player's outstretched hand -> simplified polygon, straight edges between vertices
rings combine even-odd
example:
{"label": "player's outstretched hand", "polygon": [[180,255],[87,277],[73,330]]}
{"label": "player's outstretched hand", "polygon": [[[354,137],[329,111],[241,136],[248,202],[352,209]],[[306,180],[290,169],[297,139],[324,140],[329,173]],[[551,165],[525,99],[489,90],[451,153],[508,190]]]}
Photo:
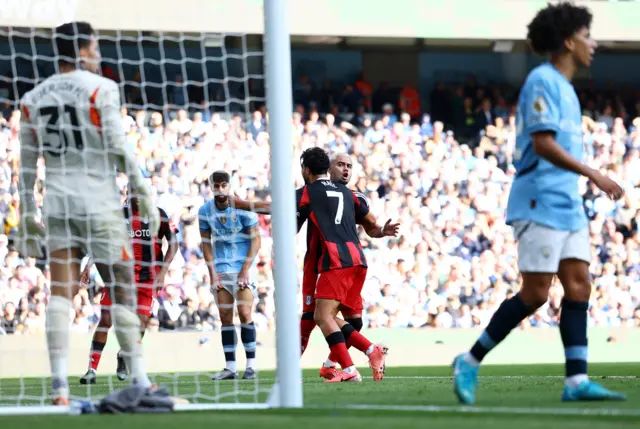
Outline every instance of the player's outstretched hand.
{"label": "player's outstretched hand", "polygon": [[388,236],[397,237],[397,236],[399,232],[400,223],[399,222],[395,223],[391,223],[391,219],[388,219],[383,228],[383,234],[384,236]]}
{"label": "player's outstretched hand", "polygon": [[38,258],[42,257],[42,245],[45,235],[45,230],[41,223],[37,221],[33,215],[26,215],[21,218],[21,220],[16,237],[16,246],[19,252],[24,256]]}
{"label": "player's outstretched hand", "polygon": [[624,190],[616,182],[597,171],[594,171],[590,178],[593,183],[601,190],[609,196],[613,200],[618,200],[624,196]]}

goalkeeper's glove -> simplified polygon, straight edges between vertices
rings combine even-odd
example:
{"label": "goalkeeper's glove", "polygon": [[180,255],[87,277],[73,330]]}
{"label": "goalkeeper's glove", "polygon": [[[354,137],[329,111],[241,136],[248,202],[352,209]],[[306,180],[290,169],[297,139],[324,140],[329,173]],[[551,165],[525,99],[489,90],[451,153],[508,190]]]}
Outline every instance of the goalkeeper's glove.
{"label": "goalkeeper's glove", "polygon": [[36,219],[34,215],[23,215],[21,219],[15,239],[16,247],[23,257],[31,257],[38,258],[42,257],[42,246],[45,236],[45,230],[42,224],[38,221]]}

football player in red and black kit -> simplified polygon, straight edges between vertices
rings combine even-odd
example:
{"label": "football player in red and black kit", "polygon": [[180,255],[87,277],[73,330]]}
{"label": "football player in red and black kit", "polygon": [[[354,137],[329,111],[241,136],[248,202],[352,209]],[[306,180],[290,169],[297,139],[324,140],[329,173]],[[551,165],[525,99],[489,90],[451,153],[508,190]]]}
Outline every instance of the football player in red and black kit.
{"label": "football player in red and black kit", "polygon": [[[151,236],[147,221],[140,217],[138,210],[138,202],[131,189],[129,189],[129,206],[123,206],[124,215],[129,229],[135,261],[134,273],[137,290],[137,297],[138,313],[141,323],[141,339],[144,335],[147,323],[151,315],[151,311],[157,287],[162,285],[169,266],[179,249],[176,237],[177,228],[163,209],[159,208],[161,224],[157,237]],[[101,315],[99,323],[93,337],[91,346],[89,368],[87,372],[80,380],[80,384],[95,384],[98,365],[107,340],[109,330],[112,325],[110,310],[112,302],[108,290],[104,288],[101,298]],[[129,374],[124,358],[118,353],[116,376],[121,380],[125,380]],[[88,283],[89,273],[92,263],[88,261],[81,277],[82,283]],[[167,241],[168,247],[164,255],[162,250],[163,238]]]}
{"label": "football player in red and black kit", "polygon": [[[368,213],[369,208],[361,204],[356,196],[343,183],[331,181],[328,175],[330,164],[329,156],[320,148],[313,148],[305,151],[301,157],[302,174],[306,184],[297,194],[298,230],[309,219],[308,228],[313,228],[320,246],[320,254],[318,260],[318,277],[315,292],[314,322],[321,328],[332,354],[343,369],[326,382],[358,382],[362,379],[349,354],[347,346],[354,347],[367,355],[372,369],[374,382],[382,380],[384,373],[386,349],[383,345],[374,345],[348,323],[336,316],[341,311],[362,312],[361,292],[366,275],[366,261],[359,240],[356,228],[356,218],[364,218]],[[309,247],[315,243],[308,243]]]}
{"label": "football player in red and black kit", "polygon": [[[311,334],[316,325],[314,319],[316,282],[318,278],[318,259],[321,252],[319,237],[316,229],[308,228],[308,247],[305,256],[302,285],[303,299],[303,313],[301,319],[301,354],[305,351]],[[356,217],[356,223],[362,226],[367,235],[372,238],[394,237],[398,235],[400,224],[394,223],[389,220],[383,225],[379,225],[375,216],[372,212],[368,212],[363,218]],[[329,172],[331,180],[346,185],[351,181],[353,163],[350,156],[346,154],[337,154],[332,157]],[[362,316],[361,312],[343,308],[341,312],[345,321],[352,325],[355,330],[359,332],[363,326]],[[336,366],[337,360],[331,353],[320,369],[319,374],[322,378],[333,379],[337,373]],[[367,197],[359,192],[353,192],[361,206],[369,207],[370,203]]]}

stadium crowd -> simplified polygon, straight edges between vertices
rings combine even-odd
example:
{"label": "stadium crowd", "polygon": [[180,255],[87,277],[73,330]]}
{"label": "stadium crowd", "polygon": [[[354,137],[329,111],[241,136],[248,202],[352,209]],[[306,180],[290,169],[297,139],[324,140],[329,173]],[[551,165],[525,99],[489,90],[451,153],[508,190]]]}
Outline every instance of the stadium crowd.
{"label": "stadium crowd", "polygon": [[[365,327],[484,327],[501,301],[519,289],[516,249],[511,229],[503,222],[513,171],[512,162],[515,140],[514,93],[504,87],[480,88],[472,79],[465,85],[438,85],[431,94],[431,115],[401,113],[409,90],[396,95],[359,92],[363,85],[346,86],[343,91],[314,90],[303,78],[294,87],[296,105],[291,139],[296,155],[292,162],[298,186],[302,185],[298,157],[302,150],[318,145],[333,153],[348,152],[355,162],[351,186],[365,192],[371,200],[371,209],[382,223],[390,218],[403,223],[399,239],[371,239],[361,235],[369,266],[365,290]],[[140,110],[122,110],[127,141],[135,150],[141,171],[152,183],[157,202],[179,225],[180,252],[172,263],[154,309],[151,329],[219,329],[218,314],[207,284],[208,273],[199,249],[198,208],[213,195],[205,181],[216,168],[233,172],[232,185],[237,196],[250,199],[269,199],[269,138],[264,108],[257,108],[250,117],[206,111],[187,111],[175,108],[163,113]],[[587,181],[581,182],[591,231],[593,288],[589,323],[593,326],[640,326],[640,191],[640,116],[635,101],[588,91],[582,93],[584,141],[591,163],[622,183],[627,197],[615,204]],[[42,332],[49,280],[48,266],[33,259],[23,260],[10,245],[18,223],[19,113],[5,103],[0,123],[0,217],[4,230],[0,237],[0,331],[8,334]],[[260,216],[262,245],[252,277],[259,290],[254,318],[258,330],[272,329],[274,318],[271,227],[269,216]],[[94,271],[90,283],[75,298],[74,332],[89,332],[98,321],[101,280]],[[525,322],[532,327],[554,326],[558,324],[562,289],[555,284],[548,303]],[[301,268],[305,247],[305,233],[299,233],[297,252]]]}

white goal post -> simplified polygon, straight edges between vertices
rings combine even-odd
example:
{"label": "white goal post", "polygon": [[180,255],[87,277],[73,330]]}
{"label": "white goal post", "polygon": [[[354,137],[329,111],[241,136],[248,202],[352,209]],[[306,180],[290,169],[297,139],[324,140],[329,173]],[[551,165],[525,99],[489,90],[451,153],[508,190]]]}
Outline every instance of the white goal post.
{"label": "white goal post", "polygon": [[[276,327],[275,344],[277,361],[275,378],[248,384],[236,381],[227,385],[228,393],[217,387],[214,393],[203,391],[203,383],[211,383],[208,372],[198,370],[196,375],[182,374],[180,380],[194,376],[193,391],[185,395],[178,387],[178,377],[167,373],[158,383],[166,382],[171,391],[191,402],[186,405],[176,405],[176,410],[246,409],[276,407],[297,408],[303,406],[299,329],[298,278],[296,252],[296,228],[293,156],[291,137],[292,92],[288,0],[246,0],[235,10],[233,1],[191,0],[181,3],[167,0],[0,0],[0,61],[9,64],[10,79],[4,79],[15,96],[9,101],[15,104],[22,84],[34,84],[50,75],[55,58],[51,50],[39,52],[40,46],[51,45],[51,29],[65,22],[88,21],[97,31],[98,40],[110,43],[117,54],[111,58],[103,52],[103,61],[119,74],[139,68],[141,73],[142,103],[129,103],[132,111],[149,107],[159,111],[168,100],[170,76],[166,76],[164,65],[171,65],[173,70],[186,71],[188,64],[195,63],[201,68],[200,77],[207,104],[215,112],[247,115],[257,98],[253,97],[250,87],[252,80],[263,80],[268,114],[271,165],[269,182],[272,201],[272,235],[273,241]],[[19,385],[5,379],[6,372],[0,371],[0,414],[61,414],[72,412],[71,408],[49,406],[47,381],[39,367],[33,382],[20,380]],[[264,34],[264,54],[256,54],[247,50],[247,41],[255,31]],[[74,397],[78,399],[95,399],[123,385],[115,385],[109,376],[108,391],[95,393],[89,388]],[[255,400],[230,402],[218,399],[241,392],[249,387]],[[145,82],[145,70],[149,67],[160,67],[161,83]],[[185,41],[198,47],[201,56],[185,57]],[[221,97],[209,100],[206,94],[208,84],[219,86]],[[169,43],[182,54],[180,58],[165,56],[164,43]],[[145,43],[158,46],[159,57],[145,57]],[[162,93],[160,104],[147,98],[145,88]],[[234,49],[226,50],[225,38],[233,38],[239,41]],[[221,71],[221,76],[211,75],[209,66],[213,61]],[[209,57],[207,48],[220,48],[221,57]],[[124,51],[125,44],[129,52],[137,50],[138,59],[131,60]],[[190,100],[186,86],[182,92],[188,104],[196,104],[200,100]],[[29,354],[29,350],[13,351],[13,357]],[[45,342],[44,335],[33,335],[33,341]],[[79,359],[88,356],[90,341],[86,336],[86,354]],[[216,343],[210,346],[217,354],[221,346]],[[229,61],[236,61],[235,69],[230,71]],[[2,349],[3,339],[0,335],[0,354],[7,353]],[[6,101],[6,93],[0,93],[0,101]],[[242,344],[238,343],[237,353],[242,355]],[[122,89],[131,82],[127,80],[120,83]],[[115,344],[115,335],[110,335],[110,342]],[[192,83],[185,75],[184,85]],[[171,348],[167,353],[181,353]],[[32,73],[28,76],[23,74],[26,69]]]}

